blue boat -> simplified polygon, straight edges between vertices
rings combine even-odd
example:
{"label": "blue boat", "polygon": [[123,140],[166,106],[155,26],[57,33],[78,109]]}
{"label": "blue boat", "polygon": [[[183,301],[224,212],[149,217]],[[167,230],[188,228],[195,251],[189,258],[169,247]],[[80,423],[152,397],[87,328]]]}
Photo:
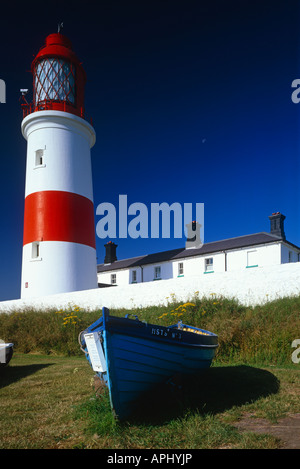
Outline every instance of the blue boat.
{"label": "blue boat", "polygon": [[184,324],[180,321],[176,324],[167,327],[163,326],[150,324],[139,320],[136,315],[134,320],[127,315],[123,317],[110,316],[108,308],[103,307],[102,312],[102,317],[78,335],[80,346],[92,368],[108,387],[112,411],[119,420],[123,420],[129,417],[142,395],[160,383],[164,383],[177,374],[187,375],[197,373],[210,367],[213,358],[218,344],[218,337],[214,333]]}

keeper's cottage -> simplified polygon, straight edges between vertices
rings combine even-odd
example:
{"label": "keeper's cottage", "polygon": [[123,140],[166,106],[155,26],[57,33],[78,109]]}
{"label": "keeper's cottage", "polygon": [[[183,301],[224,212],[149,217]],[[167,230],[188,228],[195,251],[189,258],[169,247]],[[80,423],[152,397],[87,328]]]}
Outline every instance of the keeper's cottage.
{"label": "keeper's cottage", "polygon": [[189,277],[202,275],[212,275],[216,272],[225,272],[256,268],[300,261],[300,248],[286,240],[284,229],[285,216],[279,212],[269,215],[270,225],[270,233],[262,232],[203,244],[200,248],[186,247],[117,261],[116,249],[117,245],[110,240],[105,246],[106,251],[104,263],[97,266],[98,286],[103,287],[114,285],[122,285],[163,280],[178,277]]}

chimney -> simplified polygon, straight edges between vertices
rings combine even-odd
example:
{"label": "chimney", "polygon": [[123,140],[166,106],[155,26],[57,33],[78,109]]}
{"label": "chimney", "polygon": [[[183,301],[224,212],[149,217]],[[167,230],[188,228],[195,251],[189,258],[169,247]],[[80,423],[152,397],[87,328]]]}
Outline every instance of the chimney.
{"label": "chimney", "polygon": [[185,249],[193,248],[201,248],[203,244],[201,240],[200,233],[200,228],[203,226],[196,221],[193,221],[188,224],[186,224],[187,230],[187,237]]}
{"label": "chimney", "polygon": [[280,212],[276,212],[269,216],[270,222],[270,233],[284,240],[286,239],[284,231],[284,221],[286,217],[282,214]]}
{"label": "chimney", "polygon": [[104,264],[108,264],[112,263],[117,260],[116,253],[116,251],[117,245],[111,241],[110,241],[106,244],[105,245],[106,253],[104,261]]}

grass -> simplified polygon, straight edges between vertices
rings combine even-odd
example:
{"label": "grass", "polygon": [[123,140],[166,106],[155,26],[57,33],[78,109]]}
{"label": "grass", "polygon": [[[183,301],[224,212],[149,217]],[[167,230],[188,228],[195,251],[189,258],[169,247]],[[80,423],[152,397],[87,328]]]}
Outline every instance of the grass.
{"label": "grass", "polygon": [[300,412],[299,392],[300,388],[300,375],[297,365],[273,367],[260,367],[241,364],[215,364],[207,373],[204,381],[195,377],[186,382],[183,392],[173,391],[164,386],[147,398],[147,405],[141,401],[141,410],[130,422],[118,423],[112,418],[107,391],[97,398],[92,386],[93,374],[84,357],[59,357],[17,353],[1,374],[0,397],[0,449],[56,449],[89,449],[213,449],[217,448],[252,449],[267,448],[272,449],[280,447],[280,442],[270,434],[261,435],[237,430],[234,425],[244,414],[265,418],[273,423],[288,413]]}
{"label": "grass", "polygon": [[[77,341],[77,334],[100,316],[100,311],[85,312],[73,305],[66,311],[26,311],[0,315],[0,339],[15,343],[15,353],[9,365],[1,370],[0,391],[0,449],[11,448],[67,448],[132,449],[146,448],[155,449],[201,449],[230,448],[239,449],[278,448],[282,444],[273,435],[239,431],[234,424],[244,415],[263,418],[276,423],[282,416],[300,412],[300,365],[291,361],[293,339],[300,338],[300,298],[288,298],[254,308],[244,307],[233,300],[229,300],[213,295],[209,298],[199,299],[196,295],[189,303],[181,304],[172,296],[166,306],[130,310],[131,314],[137,314],[140,319],[159,324],[171,324],[180,319],[184,322],[211,330],[219,335],[220,347],[215,361],[204,377],[195,376],[185,381],[183,390],[162,386],[140,403],[140,409],[130,421],[122,424],[113,420],[107,390],[97,397],[92,385],[94,373],[80,351]],[[119,310],[110,313],[123,315],[129,311]]]}
{"label": "grass", "polygon": [[39,448],[58,448],[68,442],[72,441],[71,445],[76,444],[78,438],[81,439],[78,424],[73,418],[73,407],[83,399],[88,398],[91,392],[90,379],[90,370],[86,368],[85,363],[80,358],[66,357],[56,357],[16,354],[8,366],[1,371],[0,397],[0,448],[32,449]]}

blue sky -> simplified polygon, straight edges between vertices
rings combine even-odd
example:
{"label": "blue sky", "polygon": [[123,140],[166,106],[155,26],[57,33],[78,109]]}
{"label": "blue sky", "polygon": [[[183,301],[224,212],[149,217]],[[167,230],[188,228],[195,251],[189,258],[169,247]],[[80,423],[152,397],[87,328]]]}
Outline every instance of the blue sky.
{"label": "blue sky", "polygon": [[[150,203],[205,203],[205,242],[269,230],[268,215],[278,210],[286,215],[285,230],[288,240],[300,246],[299,201],[299,105],[291,101],[293,79],[300,78],[299,61],[299,13],[296,1],[190,1],[104,1],[80,2],[26,2],[17,16],[15,6],[6,6],[1,23],[1,67],[0,78],[6,81],[6,104],[0,104],[0,178],[0,205],[2,221],[0,235],[0,301],[20,297],[26,150],[26,143],[20,132],[22,116],[19,100],[19,88],[32,88],[31,62],[44,42],[47,35],[57,31],[57,22],[64,21],[63,33],[72,41],[75,52],[83,63],[88,79],[86,87],[86,114],[92,117],[98,139],[92,153],[95,210],[101,202],[110,202],[118,208],[118,195],[127,194],[129,204],[140,201],[150,208]],[[185,246],[185,238],[160,239],[116,239],[118,259]],[[98,263],[103,262],[105,240],[97,238]]]}

